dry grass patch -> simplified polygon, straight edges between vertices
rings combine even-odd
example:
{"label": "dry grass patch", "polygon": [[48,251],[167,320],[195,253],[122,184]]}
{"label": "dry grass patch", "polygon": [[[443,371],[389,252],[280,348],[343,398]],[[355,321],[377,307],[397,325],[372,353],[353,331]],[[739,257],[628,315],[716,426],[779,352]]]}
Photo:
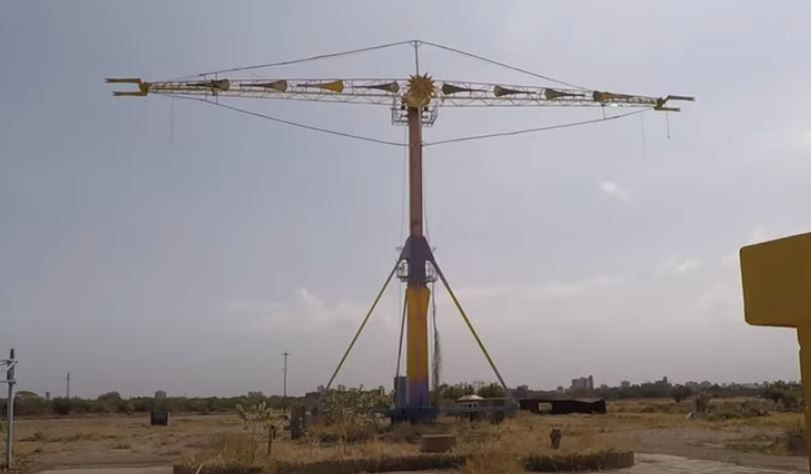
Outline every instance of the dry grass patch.
{"label": "dry grass patch", "polygon": [[[470,474],[496,472],[507,474],[523,472],[523,465],[533,456],[545,462],[552,458],[574,458],[581,455],[599,455],[607,451],[629,449],[630,442],[617,433],[598,416],[541,417],[527,414],[507,420],[499,425],[444,419],[433,425],[415,425],[401,424],[386,428],[364,426],[364,437],[350,436],[351,430],[346,427],[319,427],[301,440],[274,440],[271,456],[266,455],[266,447],[260,438],[246,432],[213,436],[204,452],[184,458],[182,464],[186,466],[217,465],[218,469],[239,464],[262,468],[272,473],[275,468],[288,472],[309,472],[313,469],[329,469],[322,472],[359,472],[358,469],[377,472],[387,466],[423,466],[427,469],[455,463]],[[428,455],[420,453],[418,443],[421,436],[430,433],[455,433],[459,442],[451,453],[443,455]],[[564,435],[559,450],[552,450],[549,435],[552,428],[559,428]]]}
{"label": "dry grass patch", "polygon": [[787,455],[802,456],[806,455],[805,440],[805,430],[802,423],[796,423],[776,432],[766,433],[760,432],[742,439],[733,441],[726,443],[726,448],[738,451],[777,455]]}
{"label": "dry grass patch", "polygon": [[524,472],[521,456],[513,449],[508,445],[503,443],[489,442],[480,445],[467,460],[463,469],[463,474],[488,474],[497,472],[505,474],[520,474]]}

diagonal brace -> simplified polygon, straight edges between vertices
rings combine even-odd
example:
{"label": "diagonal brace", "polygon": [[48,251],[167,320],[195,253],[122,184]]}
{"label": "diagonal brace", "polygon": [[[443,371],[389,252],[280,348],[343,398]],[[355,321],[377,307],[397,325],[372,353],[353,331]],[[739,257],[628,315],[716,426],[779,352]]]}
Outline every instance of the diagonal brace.
{"label": "diagonal brace", "polygon": [[361,324],[343,355],[324,390],[321,397],[328,392],[337,375],[363,330],[373,312],[396,271],[399,261],[397,261],[385,281],[383,285],[365,316]]}
{"label": "diagonal brace", "polygon": [[517,404],[502,376],[496,366],[493,360],[476,331],[458,299],[452,290],[447,280],[435,260],[431,262],[437,274],[451,298],[453,302],[478,345],[498,379],[506,396],[513,404]]}

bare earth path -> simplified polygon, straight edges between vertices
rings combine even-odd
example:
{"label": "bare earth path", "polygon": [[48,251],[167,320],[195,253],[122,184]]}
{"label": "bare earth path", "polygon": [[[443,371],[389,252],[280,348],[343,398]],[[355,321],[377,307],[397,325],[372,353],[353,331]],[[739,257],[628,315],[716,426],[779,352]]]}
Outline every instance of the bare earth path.
{"label": "bare earth path", "polygon": [[[244,431],[239,418],[232,414],[213,415],[176,415],[169,427],[150,427],[144,416],[111,416],[20,420],[18,427],[18,456],[31,471],[43,473],[74,474],[169,474],[174,460],[185,454],[208,449],[214,434],[238,434]],[[746,474],[793,474],[808,473],[806,457],[772,455],[737,451],[727,447],[738,441],[750,439],[754,435],[777,435],[788,421],[781,418],[789,415],[777,414],[732,425],[722,424],[687,424],[681,416],[635,414],[622,413],[614,418],[577,416],[565,418],[533,418],[539,430],[546,431],[552,426],[565,424],[571,430],[585,429],[604,430],[606,439],[616,435],[618,445],[626,444],[637,453],[637,466],[617,473],[626,474],[701,474],[705,473]],[[651,420],[639,417],[652,416]]]}
{"label": "bare earth path", "polygon": [[637,464],[632,468],[613,472],[625,474],[750,474],[794,474],[807,473],[808,469],[778,469],[758,467],[750,467],[718,461],[690,459],[678,456],[655,454],[637,454]]}
{"label": "bare earth path", "polygon": [[52,470],[42,472],[41,474],[172,474],[173,471],[171,466],[165,467],[152,467],[130,468],[104,468],[82,469]]}
{"label": "bare earth path", "polygon": [[[637,458],[637,465],[632,468],[613,472],[620,474],[799,474],[809,472],[805,469],[778,469],[758,467],[747,467],[719,461],[689,459],[684,457],[658,454],[639,454]],[[172,469],[170,465],[165,467],[115,468],[72,469],[44,471],[40,474],[172,474]],[[452,474],[451,471],[442,471],[448,474]],[[418,473],[398,473],[402,474],[420,474]]]}
{"label": "bare earth path", "polygon": [[[666,430],[641,430],[635,433],[637,460],[653,464],[663,455],[667,455],[662,462],[665,466],[676,468],[680,464],[674,459],[687,459],[693,464],[710,463],[714,462],[729,466],[734,466],[736,470],[731,467],[723,471],[693,471],[687,470],[683,472],[711,472],[772,473],[778,472],[795,473],[808,472],[808,462],[805,457],[795,456],[783,456],[741,452],[723,449],[724,441],[737,439],[737,434],[720,431],[684,428],[675,428]],[[638,472],[656,472],[655,470],[643,471]],[[671,472],[682,472],[676,469]]]}

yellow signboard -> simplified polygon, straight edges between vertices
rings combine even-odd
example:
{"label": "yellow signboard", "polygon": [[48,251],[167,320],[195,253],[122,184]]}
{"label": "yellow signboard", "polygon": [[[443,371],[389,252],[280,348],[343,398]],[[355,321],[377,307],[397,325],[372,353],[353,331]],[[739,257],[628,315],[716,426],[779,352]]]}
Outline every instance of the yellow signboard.
{"label": "yellow signboard", "polygon": [[808,233],[743,247],[740,251],[740,259],[744,300],[745,318],[748,324],[757,325],[797,327],[811,327],[811,233]]}
{"label": "yellow signboard", "polygon": [[[811,422],[811,340],[811,233],[808,233],[744,247],[740,250],[740,256],[744,301],[745,319],[749,324],[756,325],[797,327],[800,350],[800,363],[805,403],[806,435],[805,439],[807,451],[811,454],[811,437],[808,432]],[[811,456],[808,463],[811,467]]]}

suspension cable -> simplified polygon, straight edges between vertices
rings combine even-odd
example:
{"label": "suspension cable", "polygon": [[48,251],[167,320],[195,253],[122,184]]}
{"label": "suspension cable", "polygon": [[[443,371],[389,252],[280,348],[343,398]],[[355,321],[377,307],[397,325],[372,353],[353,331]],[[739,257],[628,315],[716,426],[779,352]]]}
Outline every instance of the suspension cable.
{"label": "suspension cable", "polygon": [[178,79],[205,76],[217,74],[246,71],[257,69],[276,67],[297,64],[322,60],[385,49],[414,43],[413,39],[407,41],[403,41],[384,44],[332,53],[318,55],[302,58],[263,64],[254,65],[216,70],[190,75],[178,77]]}
{"label": "suspension cable", "polygon": [[581,86],[547,76],[522,68],[514,66],[462,50],[440,44],[424,41],[418,41],[422,44],[425,44],[436,48],[452,52],[479,60],[534,77],[542,79],[562,85],[583,90],[587,90],[586,87]]}
{"label": "suspension cable", "polygon": [[[407,193],[408,183],[408,151],[406,147],[403,147],[402,186],[401,207],[400,226],[400,244],[404,245],[405,237],[404,230],[405,232],[406,210]],[[408,129],[403,126],[403,143],[408,143]]]}
{"label": "suspension cable", "polygon": [[423,147],[435,146],[463,142],[510,136],[548,131],[554,130],[589,125],[619,119],[646,112],[650,108],[645,108],[626,113],[587,120],[539,127],[502,132],[459,137],[454,138],[423,143]]}
{"label": "suspension cable", "polygon": [[[200,102],[224,108],[229,110],[291,126],[327,134],[378,144],[397,147],[408,147],[408,144],[365,136],[292,121],[223,103],[202,98],[171,94],[158,94],[167,97]],[[437,146],[468,141],[472,141],[534,133],[594,124],[619,119],[646,112],[650,109],[646,107],[626,113],[610,116],[606,116],[596,119],[545,126],[526,129],[458,137],[430,142],[423,142],[423,147]]]}
{"label": "suspension cable", "polygon": [[249,110],[219,102],[215,102],[201,98],[170,94],[159,94],[168,97],[179,98],[187,100],[191,100],[213,105],[244,114],[296,127],[333,135],[379,144],[398,147],[407,147],[407,144],[344,132],[306,124],[289,120]]}
{"label": "suspension cable", "polygon": [[395,380],[399,378],[401,365],[401,360],[404,338],[405,324],[407,312],[408,292],[406,291],[403,299],[402,316],[399,340],[397,360],[397,364],[395,376]]}
{"label": "suspension cable", "polygon": [[437,407],[439,407],[441,396],[439,392],[440,380],[440,375],[442,364],[442,360],[440,338],[437,324],[436,297],[435,282],[431,282],[431,288],[432,294],[431,298],[432,304],[432,313],[433,335],[434,340],[433,349],[433,356],[432,379]]}
{"label": "suspension cable", "polygon": [[423,204],[422,208],[423,218],[425,226],[425,236],[430,246],[431,239],[430,236],[430,229],[428,217],[428,188],[424,179],[425,175],[425,161],[423,161],[422,174],[421,179],[423,184],[422,195]]}

